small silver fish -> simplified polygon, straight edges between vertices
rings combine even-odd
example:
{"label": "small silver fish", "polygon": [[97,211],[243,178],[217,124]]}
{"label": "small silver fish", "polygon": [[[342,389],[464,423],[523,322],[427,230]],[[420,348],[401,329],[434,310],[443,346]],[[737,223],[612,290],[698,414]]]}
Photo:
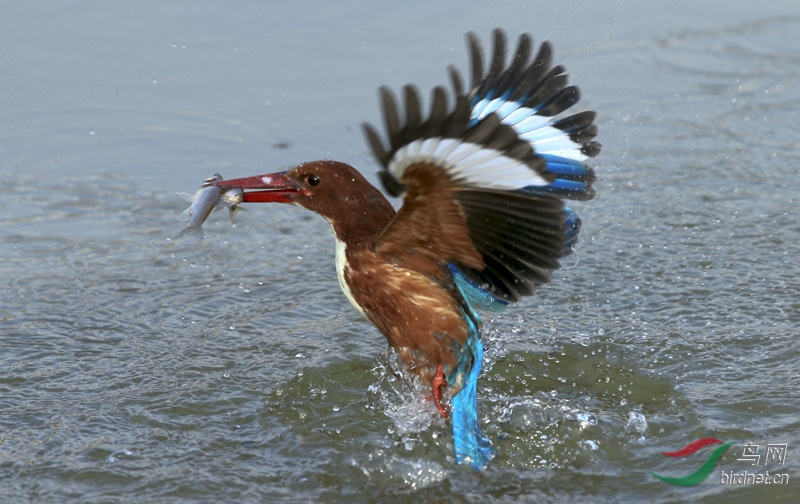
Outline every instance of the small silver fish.
{"label": "small silver fish", "polygon": [[231,225],[236,226],[235,216],[236,212],[246,210],[237,206],[243,201],[243,190],[239,188],[233,188],[225,189],[221,187],[208,185],[224,179],[218,173],[204,181],[200,188],[194,195],[178,192],[179,196],[193,204],[176,218],[181,221],[189,220],[188,225],[172,239],[176,239],[186,234],[192,235],[201,238],[205,236],[201,226],[213,211],[228,207],[230,212]]}

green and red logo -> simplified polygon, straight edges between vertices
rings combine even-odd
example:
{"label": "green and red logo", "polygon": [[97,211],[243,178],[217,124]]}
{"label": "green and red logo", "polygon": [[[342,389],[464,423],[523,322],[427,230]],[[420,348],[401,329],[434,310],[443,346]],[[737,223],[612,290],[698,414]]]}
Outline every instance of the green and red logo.
{"label": "green and red logo", "polygon": [[695,471],[683,477],[668,477],[659,475],[649,471],[647,472],[660,480],[672,485],[685,487],[697,485],[706,480],[713,470],[718,461],[729,447],[734,444],[733,442],[723,443],[721,440],[713,438],[702,438],[689,444],[682,449],[672,452],[662,452],[663,455],[670,457],[684,457],[695,453],[707,446],[714,444],[721,444],[721,446],[715,448],[702,465]]}

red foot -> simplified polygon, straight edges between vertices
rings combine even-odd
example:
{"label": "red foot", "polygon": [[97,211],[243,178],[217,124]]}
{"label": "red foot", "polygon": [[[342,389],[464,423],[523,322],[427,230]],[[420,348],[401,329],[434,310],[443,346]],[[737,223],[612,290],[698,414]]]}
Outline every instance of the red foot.
{"label": "red foot", "polygon": [[432,395],[436,406],[443,418],[447,418],[449,414],[445,407],[441,403],[445,387],[447,386],[447,382],[444,376],[443,369],[443,365],[439,364],[432,382]]}

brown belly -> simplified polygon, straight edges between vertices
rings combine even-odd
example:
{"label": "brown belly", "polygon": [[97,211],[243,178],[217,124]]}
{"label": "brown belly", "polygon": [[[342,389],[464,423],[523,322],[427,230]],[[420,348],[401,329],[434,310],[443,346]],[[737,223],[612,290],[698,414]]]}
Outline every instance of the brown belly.
{"label": "brown belly", "polygon": [[426,275],[380,262],[351,261],[349,268],[345,268],[344,275],[354,301],[358,303],[366,317],[381,331],[409,368],[428,383],[432,380],[437,366],[442,363],[446,369],[451,369],[456,365],[458,349],[467,341],[467,328],[457,300],[448,290]]}

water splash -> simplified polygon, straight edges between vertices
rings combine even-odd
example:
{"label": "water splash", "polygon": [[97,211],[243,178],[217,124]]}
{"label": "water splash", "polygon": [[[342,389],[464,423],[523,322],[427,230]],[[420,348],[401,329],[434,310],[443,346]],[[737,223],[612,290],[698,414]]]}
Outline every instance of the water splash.
{"label": "water splash", "polygon": [[349,464],[357,469],[369,478],[377,473],[384,477],[388,476],[392,479],[400,481],[405,487],[413,489],[420,489],[440,483],[448,476],[448,471],[441,463],[425,458],[406,458],[381,449],[376,449],[369,454],[366,461],[362,462],[354,458],[350,460]]}
{"label": "water splash", "polygon": [[382,409],[386,416],[392,419],[394,426],[391,433],[407,437],[402,441],[408,449],[408,443],[413,444],[413,438],[407,436],[424,432],[434,425],[441,427],[446,426],[434,404],[429,398],[430,390],[420,380],[416,375],[407,372],[395,351],[391,350],[381,355],[382,362],[372,370],[372,374],[378,378],[378,382],[371,385],[368,389],[368,402],[372,409]]}
{"label": "water splash", "polygon": [[120,449],[122,450],[117,450],[112,453],[107,457],[106,462],[110,464],[118,462],[120,457],[132,457],[133,453],[126,449]]}
{"label": "water splash", "polygon": [[645,415],[636,410],[630,410],[628,416],[628,420],[625,427],[626,434],[636,436],[640,440],[644,440],[646,434],[648,429],[648,424]]}

